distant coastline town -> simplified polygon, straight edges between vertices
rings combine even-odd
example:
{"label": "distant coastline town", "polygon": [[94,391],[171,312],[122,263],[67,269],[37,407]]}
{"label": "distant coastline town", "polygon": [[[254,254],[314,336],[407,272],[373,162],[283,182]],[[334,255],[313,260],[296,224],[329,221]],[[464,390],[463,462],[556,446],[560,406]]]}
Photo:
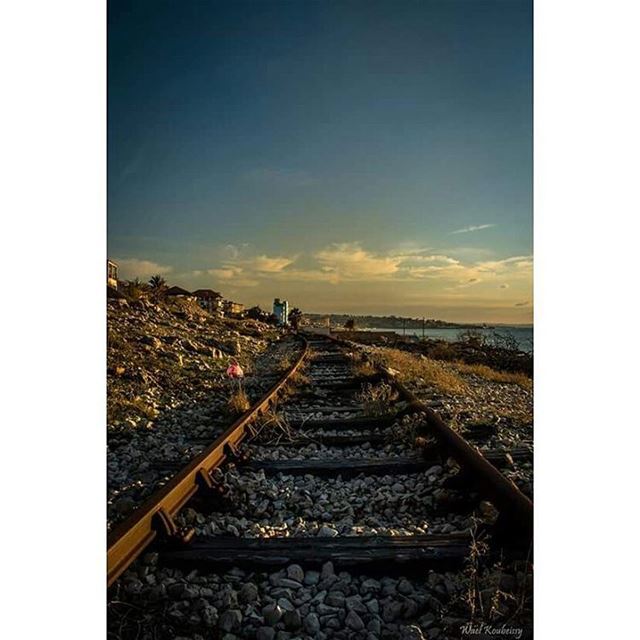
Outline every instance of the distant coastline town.
{"label": "distant coastline town", "polygon": [[[107,280],[108,296],[138,297],[141,292],[148,291],[153,292],[154,288],[162,290],[162,295],[169,298],[173,297],[194,298],[202,309],[214,315],[238,319],[249,318],[286,327],[289,323],[290,306],[287,300],[275,298],[271,312],[264,310],[258,305],[248,307],[240,302],[224,298],[220,292],[206,288],[190,291],[178,286],[170,286],[159,276],[153,276],[147,284],[138,280],[121,280],[118,276],[118,264],[110,258],[107,262]],[[459,323],[424,317],[409,317],[392,315],[378,316],[369,314],[361,315],[338,313],[303,313],[299,325],[320,329],[328,328],[339,329],[343,328],[364,330],[373,329],[383,329],[393,331],[416,331],[432,329],[491,329],[500,327],[500,324],[474,323]]]}

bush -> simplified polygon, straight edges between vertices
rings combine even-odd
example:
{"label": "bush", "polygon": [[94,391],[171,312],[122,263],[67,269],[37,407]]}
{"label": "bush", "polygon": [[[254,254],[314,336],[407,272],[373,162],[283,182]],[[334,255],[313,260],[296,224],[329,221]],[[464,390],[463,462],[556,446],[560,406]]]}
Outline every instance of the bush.
{"label": "bush", "polygon": [[463,342],[469,345],[479,348],[487,346],[488,343],[486,335],[481,331],[477,329],[470,328],[465,330],[458,333],[457,337],[458,341]]}
{"label": "bush", "polygon": [[241,415],[249,409],[251,405],[248,397],[244,389],[240,388],[233,392],[227,401],[227,409],[230,415],[234,416]]}

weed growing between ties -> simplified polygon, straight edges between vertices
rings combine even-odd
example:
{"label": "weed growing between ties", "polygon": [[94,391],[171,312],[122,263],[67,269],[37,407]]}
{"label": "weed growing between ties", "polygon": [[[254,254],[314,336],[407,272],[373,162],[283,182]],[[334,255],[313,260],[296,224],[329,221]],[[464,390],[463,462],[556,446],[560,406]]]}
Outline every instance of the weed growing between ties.
{"label": "weed growing between ties", "polygon": [[400,420],[395,422],[390,428],[390,435],[389,442],[398,441],[413,442],[415,447],[425,452],[437,450],[438,444],[436,439],[430,432],[426,419],[426,415],[422,412],[403,416]]}
{"label": "weed growing between ties", "polygon": [[251,405],[248,397],[244,389],[238,387],[230,396],[227,402],[227,411],[232,416],[236,416],[240,415],[249,409]]}
{"label": "weed growing between ties", "polygon": [[275,445],[293,441],[296,437],[297,431],[291,427],[286,417],[274,409],[263,412],[254,427],[256,433],[255,438],[255,443],[270,445]]}
{"label": "weed growing between ties", "polygon": [[362,386],[362,390],[356,394],[356,400],[362,404],[364,414],[373,417],[390,415],[392,412],[392,405],[397,396],[397,391],[392,388],[389,384],[382,382],[375,385],[367,383]]}
{"label": "weed growing between ties", "polygon": [[289,377],[288,382],[293,388],[299,388],[310,384],[311,382],[310,378],[306,375],[304,371],[304,367],[301,367]]}

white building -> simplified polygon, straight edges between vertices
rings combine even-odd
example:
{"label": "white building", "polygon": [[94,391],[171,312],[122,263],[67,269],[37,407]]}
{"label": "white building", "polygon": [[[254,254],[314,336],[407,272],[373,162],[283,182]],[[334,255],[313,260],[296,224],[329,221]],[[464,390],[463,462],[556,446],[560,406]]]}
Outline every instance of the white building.
{"label": "white building", "polygon": [[107,259],[107,286],[117,290],[118,288],[118,265],[114,261]]}
{"label": "white building", "polygon": [[275,298],[273,305],[273,314],[277,317],[278,323],[282,326],[286,326],[288,323],[289,305],[287,300],[280,300],[279,298]]}

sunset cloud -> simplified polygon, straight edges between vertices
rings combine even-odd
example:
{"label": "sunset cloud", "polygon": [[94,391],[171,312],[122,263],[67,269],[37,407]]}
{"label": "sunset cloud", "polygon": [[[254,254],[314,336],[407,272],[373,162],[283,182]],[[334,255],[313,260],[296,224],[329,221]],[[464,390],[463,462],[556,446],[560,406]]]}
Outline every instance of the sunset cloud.
{"label": "sunset cloud", "polygon": [[149,260],[134,258],[124,259],[115,257],[115,261],[118,265],[119,269],[119,278],[125,280],[132,280],[136,278],[143,280],[147,279],[154,275],[165,275],[174,271],[171,266],[162,265]]}
{"label": "sunset cloud", "polygon": [[451,232],[451,234],[459,234],[472,232],[489,228],[496,226],[495,224],[483,224],[479,225],[475,225],[462,228]]}
{"label": "sunset cloud", "polygon": [[402,260],[402,256],[379,256],[363,249],[359,243],[337,243],[317,252],[314,256],[324,272],[335,276],[340,279],[353,280],[371,278],[387,277],[397,272]]}
{"label": "sunset cloud", "polygon": [[[266,306],[275,297],[303,300],[302,304],[309,310],[321,310],[333,300],[343,300],[341,304],[364,305],[383,305],[393,314],[397,308],[423,303],[425,309],[460,309],[467,308],[475,313],[482,308],[504,319],[517,318],[524,322],[530,321],[531,305],[530,300],[532,293],[533,260],[531,255],[516,255],[498,259],[464,259],[450,255],[445,248],[433,250],[402,246],[378,252],[358,241],[328,244],[316,250],[288,255],[263,253],[248,245],[228,245],[213,250],[217,262],[193,272],[181,285],[187,288],[212,287],[233,298],[251,304],[260,303]],[[310,300],[307,292],[312,289],[314,293]]]}
{"label": "sunset cloud", "polygon": [[221,281],[239,281],[248,277],[253,285],[254,280],[266,279],[291,282],[323,282],[333,284],[352,282],[395,282],[430,281],[432,286],[463,288],[489,283],[507,290],[512,283],[530,281],[532,277],[533,262],[531,256],[514,256],[499,260],[462,261],[443,253],[428,254],[423,251],[391,251],[384,253],[376,253],[364,247],[358,242],[332,243],[306,256],[298,254],[291,256],[259,254],[250,256],[247,249],[231,251],[225,247],[226,258],[220,264],[207,270],[208,274]]}
{"label": "sunset cloud", "polygon": [[296,258],[289,258],[281,256],[270,257],[265,255],[260,255],[244,263],[245,267],[250,269],[254,269],[259,272],[266,273],[276,273],[280,272],[287,267],[295,262]]}

